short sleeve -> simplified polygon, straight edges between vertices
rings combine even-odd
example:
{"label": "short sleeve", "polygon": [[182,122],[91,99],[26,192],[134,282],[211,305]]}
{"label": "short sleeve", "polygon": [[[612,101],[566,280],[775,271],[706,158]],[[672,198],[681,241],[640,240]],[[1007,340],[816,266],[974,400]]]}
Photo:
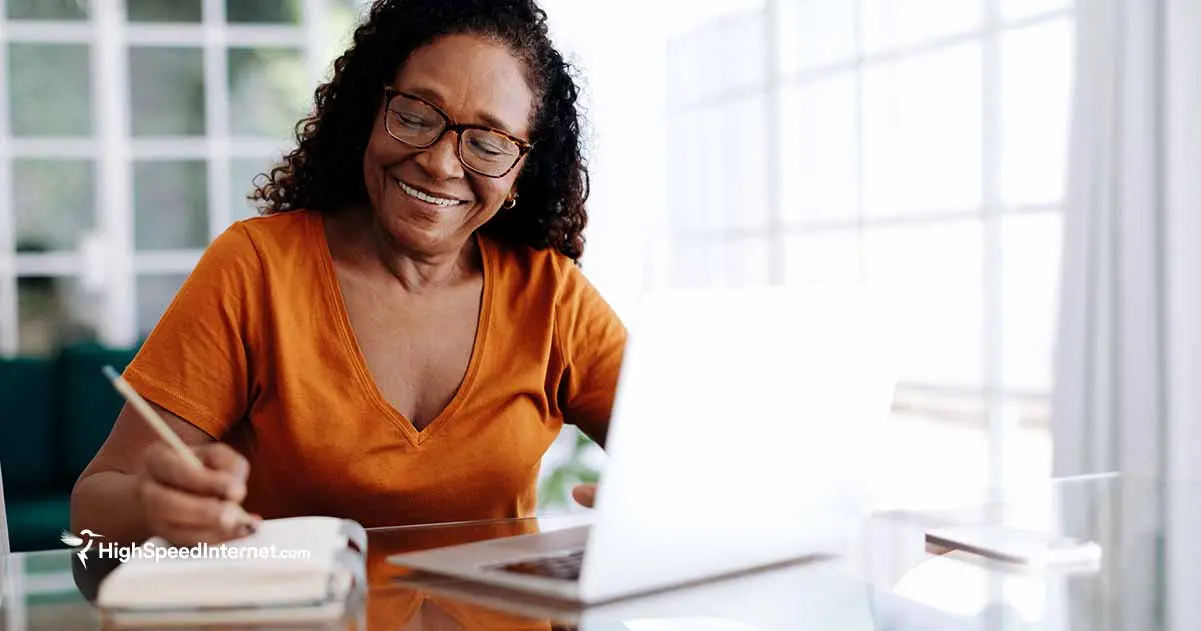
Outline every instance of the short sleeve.
{"label": "short sleeve", "polygon": [[246,414],[252,399],[253,351],[260,337],[263,272],[259,255],[244,225],[234,224],[211,243],[127,368],[124,377],[144,397],[219,439]]}
{"label": "short sleeve", "polygon": [[607,433],[627,338],[627,330],[617,314],[578,268],[572,264],[567,266],[557,310],[557,333],[559,344],[565,363],[565,373],[561,395],[561,404],[566,422],[577,426],[587,434],[602,443]]}

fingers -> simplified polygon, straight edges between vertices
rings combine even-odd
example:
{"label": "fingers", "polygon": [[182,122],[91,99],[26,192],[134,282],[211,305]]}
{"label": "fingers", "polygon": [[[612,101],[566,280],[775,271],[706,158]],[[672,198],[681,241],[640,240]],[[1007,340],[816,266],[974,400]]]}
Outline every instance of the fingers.
{"label": "fingers", "polygon": [[189,545],[202,542],[216,543],[248,535],[257,527],[259,519],[245,514],[240,504],[247,494],[246,484],[249,468],[246,459],[226,444],[216,443],[191,448],[204,466],[200,467],[182,457],[168,445],[160,443],[148,449],[138,484],[139,498],[150,531],[178,545]]}
{"label": "fingers", "polygon": [[142,502],[150,530],[176,544],[189,545],[201,542],[216,543],[250,534],[250,526],[242,519],[243,511],[237,503],[211,496],[199,495],[172,487],[150,478],[143,480],[139,488]]}
{"label": "fingers", "polygon": [[589,484],[581,484],[573,487],[572,492],[573,499],[580,505],[588,508],[592,508],[595,502],[596,488],[596,484],[587,483]]}
{"label": "fingers", "polygon": [[205,467],[197,468],[183,458],[166,444],[157,444],[147,451],[145,465],[150,478],[165,486],[172,487],[195,494],[229,499],[233,501],[240,501],[246,496],[245,481],[249,468],[244,457],[225,444],[215,444],[192,448]]}
{"label": "fingers", "polygon": [[213,470],[225,472],[232,480],[230,487],[227,491],[226,497],[239,503],[244,498],[246,492],[245,483],[249,473],[249,464],[246,458],[231,447],[223,443],[214,443],[197,449],[197,454],[206,467]]}

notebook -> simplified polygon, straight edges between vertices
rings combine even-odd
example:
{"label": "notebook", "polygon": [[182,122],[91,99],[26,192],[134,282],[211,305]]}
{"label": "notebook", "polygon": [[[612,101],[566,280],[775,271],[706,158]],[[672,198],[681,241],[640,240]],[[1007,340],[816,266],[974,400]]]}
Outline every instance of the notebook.
{"label": "notebook", "polygon": [[341,619],[355,595],[365,584],[366,533],[362,526],[351,520],[329,517],[298,517],[263,521],[255,534],[219,545],[172,546],[161,538],[152,538],[139,546],[116,552],[124,561],[101,582],[96,602],[104,619],[117,626],[186,625],[213,623],[298,622]]}

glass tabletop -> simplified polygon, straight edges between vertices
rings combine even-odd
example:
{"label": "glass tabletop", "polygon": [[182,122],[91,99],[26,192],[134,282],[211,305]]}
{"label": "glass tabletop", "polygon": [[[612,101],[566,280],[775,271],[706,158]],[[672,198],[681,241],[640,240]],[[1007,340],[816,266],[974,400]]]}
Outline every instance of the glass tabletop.
{"label": "glass tabletop", "polygon": [[[1058,630],[1160,629],[1172,631],[1201,628],[1201,612],[1192,593],[1201,580],[1199,547],[1191,540],[1201,529],[1201,484],[1159,484],[1111,476],[1091,476],[1035,486],[989,492],[976,501],[957,506],[883,507],[863,523],[861,545],[846,557],[796,563],[589,608],[563,604],[447,578],[420,574],[387,562],[389,555],[474,541],[568,528],[588,523],[590,513],[368,529],[367,596],[349,617],[328,628],[414,631],[429,629],[581,629],[599,631],[623,629],[825,629],[829,630],[1034,629]],[[3,556],[3,629],[97,629],[102,623],[92,601],[104,568],[80,569],[69,549]],[[1042,530],[1096,542],[1104,552],[1100,564],[1082,569],[1030,569],[928,544],[924,535],[928,528],[958,524],[1002,524]]]}

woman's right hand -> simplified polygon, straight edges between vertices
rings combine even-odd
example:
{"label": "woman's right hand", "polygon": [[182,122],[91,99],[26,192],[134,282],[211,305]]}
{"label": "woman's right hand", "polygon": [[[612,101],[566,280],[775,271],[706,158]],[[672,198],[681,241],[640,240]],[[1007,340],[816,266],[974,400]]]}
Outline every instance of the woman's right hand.
{"label": "woman's right hand", "polygon": [[206,468],[198,470],[165,443],[159,442],[149,447],[138,480],[138,496],[150,533],[164,538],[176,545],[189,546],[201,543],[215,544],[251,534],[259,518],[253,515],[254,523],[247,524],[240,504],[245,497],[249,465],[245,458],[226,444],[218,442],[190,447]]}

